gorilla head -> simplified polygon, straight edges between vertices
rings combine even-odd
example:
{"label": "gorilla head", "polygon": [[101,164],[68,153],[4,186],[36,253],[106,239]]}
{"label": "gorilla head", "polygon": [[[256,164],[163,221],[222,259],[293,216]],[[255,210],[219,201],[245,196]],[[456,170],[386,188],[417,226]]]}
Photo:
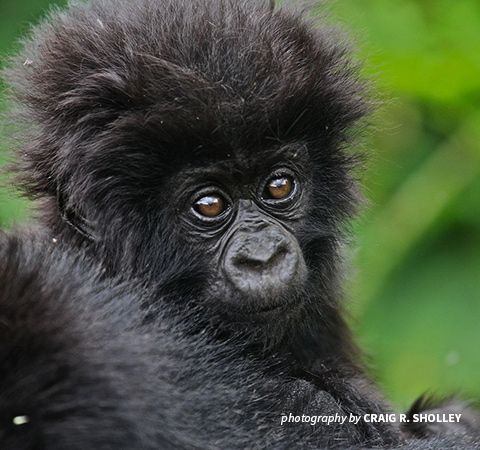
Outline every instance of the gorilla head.
{"label": "gorilla head", "polygon": [[209,322],[215,316],[220,324],[234,324],[243,330],[262,329],[276,341],[297,324],[328,316],[328,308],[336,308],[338,265],[337,249],[343,224],[354,211],[357,195],[352,171],[357,159],[344,148],[367,108],[359,82],[342,41],[327,27],[318,30],[293,7],[275,8],[265,2],[205,0],[180,3],[174,0],[121,2],[107,0],[73,5],[68,15],[60,14],[35,30],[29,44],[10,77],[27,119],[38,125],[21,151],[21,182],[31,197],[42,199],[41,212],[57,239],[88,247],[110,273],[165,279],[164,297],[184,308],[189,297],[189,312],[197,305]]}

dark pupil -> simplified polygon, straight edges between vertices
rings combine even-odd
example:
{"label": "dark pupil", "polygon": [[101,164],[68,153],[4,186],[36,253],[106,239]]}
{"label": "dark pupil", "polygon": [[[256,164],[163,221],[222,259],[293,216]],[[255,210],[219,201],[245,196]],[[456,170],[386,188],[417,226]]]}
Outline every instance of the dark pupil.
{"label": "dark pupil", "polygon": [[270,195],[273,199],[282,199],[287,197],[291,193],[292,189],[292,182],[290,178],[284,177],[276,178],[269,182],[268,187],[268,191]]}
{"label": "dark pupil", "polygon": [[211,195],[203,197],[195,202],[194,207],[197,212],[202,215],[206,217],[213,217],[217,216],[223,212],[224,208],[224,200],[220,197]]}

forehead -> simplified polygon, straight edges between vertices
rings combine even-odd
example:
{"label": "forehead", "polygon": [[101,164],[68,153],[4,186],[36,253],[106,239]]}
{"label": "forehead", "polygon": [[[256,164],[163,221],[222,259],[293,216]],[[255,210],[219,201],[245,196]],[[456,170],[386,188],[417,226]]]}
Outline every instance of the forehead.
{"label": "forehead", "polygon": [[274,168],[287,167],[292,169],[303,167],[308,161],[308,153],[306,145],[301,143],[277,144],[267,148],[249,149],[232,149],[221,152],[209,152],[204,149],[199,149],[194,152],[190,163],[178,173],[180,179],[204,178],[243,182],[248,182],[259,177],[268,175]]}

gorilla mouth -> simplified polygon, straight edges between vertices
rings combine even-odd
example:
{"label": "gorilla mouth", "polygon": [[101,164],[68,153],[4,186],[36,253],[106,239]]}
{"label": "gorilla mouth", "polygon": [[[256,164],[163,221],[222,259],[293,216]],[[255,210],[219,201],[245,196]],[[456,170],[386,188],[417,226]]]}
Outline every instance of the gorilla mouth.
{"label": "gorilla mouth", "polygon": [[266,302],[264,298],[260,301],[255,301],[250,298],[247,305],[246,303],[243,307],[237,307],[229,311],[229,315],[238,318],[243,317],[247,317],[250,319],[257,318],[267,321],[279,318],[283,321],[286,316],[289,316],[297,311],[301,303],[301,298],[278,298],[278,296],[276,301]]}
{"label": "gorilla mouth", "polygon": [[273,320],[279,318],[284,321],[287,314],[286,310],[292,308],[296,309],[297,303],[290,303],[286,304],[278,305],[273,305],[270,307],[264,307],[264,308],[246,313],[249,317],[254,318],[256,317],[261,318],[264,320]]}

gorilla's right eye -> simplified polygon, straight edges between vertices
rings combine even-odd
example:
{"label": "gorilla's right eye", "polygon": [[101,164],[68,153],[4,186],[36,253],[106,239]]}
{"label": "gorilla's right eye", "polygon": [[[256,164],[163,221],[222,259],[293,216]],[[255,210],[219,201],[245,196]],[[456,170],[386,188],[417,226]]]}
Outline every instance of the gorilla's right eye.
{"label": "gorilla's right eye", "polygon": [[284,177],[276,177],[268,182],[266,191],[271,199],[277,200],[281,200],[288,197],[292,193],[294,182],[290,177],[286,176]]}
{"label": "gorilla's right eye", "polygon": [[222,214],[227,208],[227,202],[219,195],[215,194],[211,194],[201,197],[200,199],[196,200],[193,206],[194,210],[199,214],[207,218],[214,218]]}

